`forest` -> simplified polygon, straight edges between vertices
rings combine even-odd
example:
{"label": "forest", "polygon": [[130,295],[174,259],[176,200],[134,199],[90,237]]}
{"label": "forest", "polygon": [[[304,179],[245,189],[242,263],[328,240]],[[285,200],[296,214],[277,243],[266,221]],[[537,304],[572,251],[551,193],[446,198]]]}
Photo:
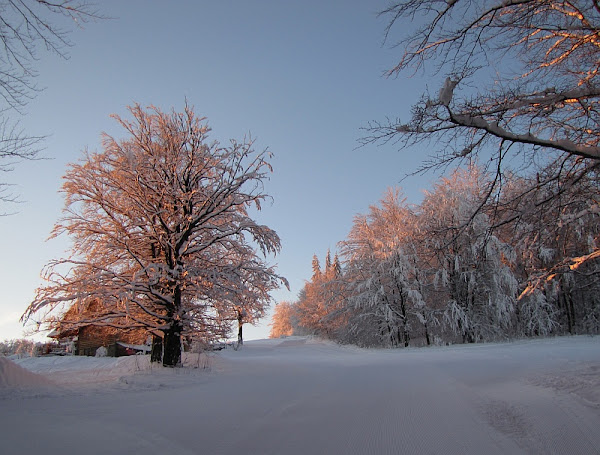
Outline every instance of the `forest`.
{"label": "forest", "polygon": [[[597,173],[589,173],[574,186],[550,185],[521,197],[522,190],[533,184],[528,178],[516,178],[483,206],[479,205],[492,177],[476,165],[440,179],[419,205],[408,205],[399,188],[390,188],[378,203],[370,207],[368,213],[356,215],[347,238],[339,242],[339,252],[332,257],[328,251],[323,267],[315,255],[312,265],[312,277],[305,285],[295,302],[283,302],[276,306],[271,329],[271,337],[312,334],[337,341],[367,347],[398,347],[481,342],[563,334],[597,334],[600,330],[600,264],[595,253],[599,239],[600,187]],[[552,205],[540,203],[552,199]]]}
{"label": "forest", "polygon": [[540,1],[498,2],[408,0],[392,3],[380,14],[387,19],[386,40],[401,56],[387,74],[390,78],[408,73],[439,81],[439,93],[425,92],[413,106],[409,120],[396,118],[370,122],[363,130],[362,145],[393,144],[406,152],[429,153],[408,176],[436,170],[441,177],[418,205],[409,205],[399,189],[392,189],[366,213],[357,215],[346,240],[339,241],[339,253],[321,268],[317,256],[313,260],[313,274],[296,300],[276,307],[271,336],[305,332],[360,346],[408,346],[420,344],[470,343],[519,337],[598,333],[600,326],[598,225],[600,156],[598,103],[599,5],[598,1]]}

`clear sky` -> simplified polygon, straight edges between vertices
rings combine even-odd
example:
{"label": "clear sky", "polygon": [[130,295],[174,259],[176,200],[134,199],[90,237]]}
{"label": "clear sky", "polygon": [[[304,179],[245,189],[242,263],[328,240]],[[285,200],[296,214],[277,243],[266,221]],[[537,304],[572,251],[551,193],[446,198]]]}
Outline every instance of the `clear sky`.
{"label": "clear sky", "polygon": [[[284,242],[282,253],[273,259],[280,273],[290,280],[291,290],[276,291],[275,300],[294,300],[311,272],[311,258],[314,253],[323,261],[326,252],[346,237],[354,216],[378,201],[387,187],[397,185],[404,174],[415,169],[426,152],[421,150],[398,152],[393,146],[357,148],[360,129],[370,120],[400,116],[407,121],[409,109],[426,87],[422,78],[385,78],[382,73],[394,64],[402,51],[383,44],[385,21],[376,14],[388,4],[386,0],[318,0],[186,1],[106,0],[98,3],[101,13],[114,19],[87,24],[71,35],[74,46],[67,61],[46,53],[36,64],[39,85],[46,88],[27,106],[22,125],[30,135],[47,134],[44,155],[48,160],[22,163],[1,178],[14,184],[23,201],[15,215],[0,218],[0,339],[22,337],[22,327],[18,321],[41,281],[40,270],[49,260],[63,256],[68,248],[68,239],[46,240],[64,205],[59,191],[66,164],[78,160],[84,148],[100,150],[100,133],[104,131],[121,138],[123,134],[109,114],[127,115],[126,106],[135,103],[181,109],[186,98],[197,114],[206,117],[213,130],[212,138],[222,141],[252,133],[260,150],[267,147],[274,153],[274,173],[265,188],[275,202],[264,207],[258,219],[276,230]],[[401,183],[410,202],[418,203],[429,178],[412,178]],[[245,327],[247,339],[267,337],[270,314],[258,328]]]}

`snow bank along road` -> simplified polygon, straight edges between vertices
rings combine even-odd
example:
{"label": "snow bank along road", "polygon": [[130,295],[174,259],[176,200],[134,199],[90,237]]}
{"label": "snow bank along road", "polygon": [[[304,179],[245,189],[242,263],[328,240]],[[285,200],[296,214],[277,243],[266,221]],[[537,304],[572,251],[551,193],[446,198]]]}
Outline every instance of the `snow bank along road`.
{"label": "snow bank along road", "polygon": [[[308,338],[294,338],[248,342],[241,351],[223,351],[211,359],[211,370],[146,368],[140,358],[103,359],[83,358],[21,359],[16,363],[43,376],[44,381],[32,381],[29,375],[19,387],[6,380],[0,391],[0,453],[5,454],[238,454],[522,454],[600,454],[600,337],[574,337],[495,344],[396,350],[364,350],[344,347]],[[6,369],[12,378],[20,377],[14,366]]]}

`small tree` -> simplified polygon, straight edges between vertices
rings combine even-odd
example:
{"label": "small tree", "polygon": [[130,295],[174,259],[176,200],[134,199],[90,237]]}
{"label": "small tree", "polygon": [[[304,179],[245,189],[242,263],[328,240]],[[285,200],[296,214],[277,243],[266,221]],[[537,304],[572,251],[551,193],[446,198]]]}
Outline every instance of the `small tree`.
{"label": "small tree", "polygon": [[294,329],[295,309],[293,303],[282,301],[275,306],[271,322],[271,329],[269,337],[272,338],[277,338],[285,336],[290,336],[294,334]]}
{"label": "small tree", "polygon": [[69,258],[50,262],[43,272],[49,283],[38,289],[36,297],[23,316],[24,321],[63,304],[70,305],[83,299],[95,298],[103,307],[94,317],[73,322],[76,327],[84,324],[107,325],[124,329],[142,327],[162,335],[164,366],[180,365],[182,334],[200,332],[205,339],[222,334],[223,308],[222,297],[233,290],[242,294],[251,286],[263,286],[265,293],[283,280],[257,256],[247,241],[252,242],[263,255],[280,251],[280,239],[273,230],[257,223],[249,216],[247,208],[252,205],[258,208],[268,196],[262,192],[262,183],[270,171],[267,152],[255,153],[252,140],[233,141],[226,148],[208,140],[209,127],[188,107],[182,112],[166,113],[152,106],[148,111],[136,105],[130,108],[133,120],[114,117],[129,135],[129,139],[119,141],[105,134],[101,153],[85,153],[82,162],[72,165],[64,178],[63,190],[66,196],[65,214],[54,227],[52,238],[64,233],[73,239],[72,254]]}
{"label": "small tree", "polygon": [[418,281],[418,266],[412,232],[415,226],[415,216],[398,189],[389,189],[378,205],[371,206],[368,214],[356,216],[347,240],[340,243],[346,264],[344,280],[347,288],[345,307],[349,314],[349,331],[356,342],[364,345],[409,346],[415,322],[422,323],[427,327],[423,311],[423,302]]}
{"label": "small tree", "polygon": [[236,284],[235,288],[225,288],[226,290],[219,299],[223,314],[230,314],[229,318],[237,322],[238,347],[243,345],[243,325],[247,323],[253,324],[263,317],[271,301],[270,292],[278,287],[282,283],[289,288],[288,281],[277,276],[273,268],[266,265],[251,248],[245,250],[246,258],[240,261],[241,267],[237,271],[232,284]]}

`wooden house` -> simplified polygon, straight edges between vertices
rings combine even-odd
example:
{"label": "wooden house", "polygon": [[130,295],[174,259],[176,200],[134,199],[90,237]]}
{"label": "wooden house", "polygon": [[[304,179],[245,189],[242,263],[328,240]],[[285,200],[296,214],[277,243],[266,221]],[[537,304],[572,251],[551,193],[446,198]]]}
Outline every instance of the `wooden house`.
{"label": "wooden house", "polygon": [[114,357],[128,355],[145,350],[151,335],[146,329],[138,328],[129,330],[106,326],[101,326],[90,324],[85,324],[85,320],[93,319],[95,314],[100,310],[100,304],[94,300],[83,304],[75,304],[65,313],[48,336],[58,341],[65,349],[75,355],[95,356],[97,349],[104,346],[107,350],[107,355]]}

